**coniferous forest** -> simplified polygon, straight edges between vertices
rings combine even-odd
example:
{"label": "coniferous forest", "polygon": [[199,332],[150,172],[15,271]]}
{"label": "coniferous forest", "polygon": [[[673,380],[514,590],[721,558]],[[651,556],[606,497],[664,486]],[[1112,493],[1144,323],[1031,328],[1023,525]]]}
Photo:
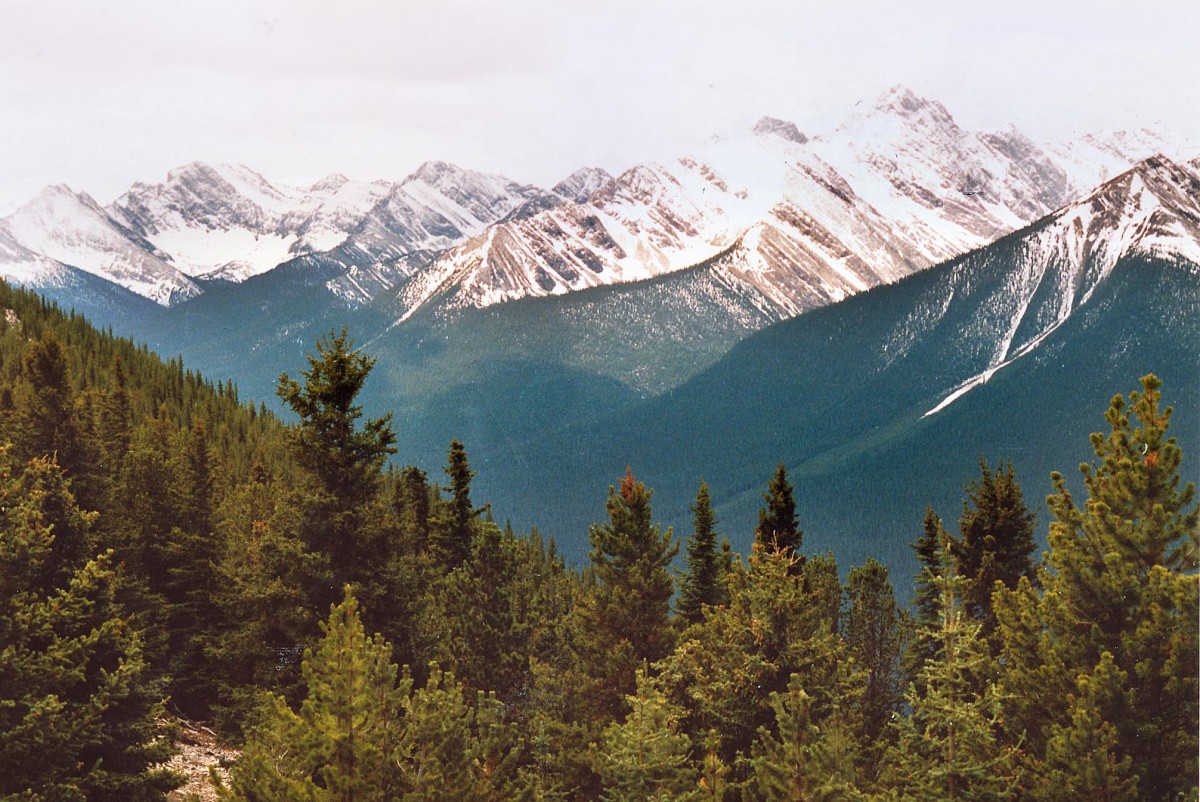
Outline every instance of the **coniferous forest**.
{"label": "coniferous forest", "polygon": [[[1176,800],[1197,798],[1199,507],[1180,469],[1185,444],[1175,443],[1156,377],[1133,378],[1095,418],[1094,458],[1082,468],[1082,496],[1062,477],[1017,477],[1009,463],[981,458],[958,511],[927,509],[922,530],[911,533],[920,575],[895,578],[878,562],[843,567],[830,554],[808,554],[786,465],[765,477],[753,548],[739,555],[722,536],[705,483],[695,493],[693,530],[676,534],[655,524],[653,494],[632,469],[596,491],[608,514],[591,527],[589,561],[570,566],[539,532],[515,532],[473,488],[468,443],[449,442],[444,474],[397,466],[390,420],[365,418],[355,401],[374,364],[343,329],[318,340],[305,365],[282,366],[277,391],[294,424],[239,399],[237,387],[207,379],[23,292],[0,288],[0,800],[163,800],[182,780],[165,768],[178,718],[205,722],[243,752],[216,791],[223,800],[447,800]],[[1048,543],[1035,538],[1034,491],[1047,494]]]}

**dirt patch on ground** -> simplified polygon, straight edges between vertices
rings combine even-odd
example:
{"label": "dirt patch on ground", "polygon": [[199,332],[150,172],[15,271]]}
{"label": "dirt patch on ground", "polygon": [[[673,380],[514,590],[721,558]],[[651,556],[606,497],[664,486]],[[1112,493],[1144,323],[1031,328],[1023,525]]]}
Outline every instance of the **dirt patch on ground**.
{"label": "dirt patch on ground", "polygon": [[214,802],[218,798],[210,781],[210,769],[214,767],[223,781],[228,781],[228,768],[240,754],[238,750],[220,743],[211,729],[179,719],[176,723],[177,729],[176,744],[180,752],[167,763],[167,767],[184,775],[187,779],[186,784],[170,794],[168,798],[174,802],[197,800],[204,802]]}

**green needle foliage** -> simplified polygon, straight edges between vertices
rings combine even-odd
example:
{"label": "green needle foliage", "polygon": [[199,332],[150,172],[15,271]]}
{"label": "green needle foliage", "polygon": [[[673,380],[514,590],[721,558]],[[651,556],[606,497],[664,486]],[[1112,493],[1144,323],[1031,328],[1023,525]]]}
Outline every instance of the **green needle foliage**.
{"label": "green needle foliage", "polygon": [[704,607],[727,602],[727,588],[724,584],[721,558],[717,551],[717,534],[715,530],[715,520],[707,484],[702,481],[693,507],[694,519],[694,531],[687,544],[686,571],[682,578],[679,591],[678,614],[685,623],[696,623],[701,619]]}
{"label": "green needle foliage", "polygon": [[[1009,465],[988,466],[968,486],[956,542],[930,509],[915,547],[919,565],[911,616],[899,614],[885,569],[871,561],[850,570],[845,588],[832,557],[802,555],[794,491],[781,464],[768,485],[752,551],[745,562],[718,538],[707,485],[701,485],[672,621],[674,538],[653,522],[650,490],[628,473],[607,495],[607,520],[591,528],[591,560],[580,570],[566,564],[552,541],[496,525],[486,504],[477,505],[465,445],[452,441],[443,489],[417,467],[384,466],[394,447],[388,416],[366,421],[356,401],[374,361],[354,348],[346,331],[320,339],[301,379],[280,381],[280,396],[297,418],[286,427],[264,408],[240,403],[236,386],[207,380],[24,293],[0,285],[0,439],[0,527],[0,800],[160,802],[178,780],[160,767],[169,750],[163,722],[168,713],[205,718],[246,746],[221,797],[242,800],[467,800],[703,799],[736,802],[765,799],[995,800],[1106,799],[1121,802],[1197,798],[1200,516],[1155,378],[1112,404],[1075,498],[1057,474],[1047,503],[1050,531],[1045,563],[1030,571],[1032,521]],[[898,701],[897,663],[911,684]]]}
{"label": "green needle foliage", "polygon": [[162,687],[153,678],[144,656],[141,635],[119,608],[122,579],[111,552],[87,559],[87,537],[94,515],[79,511],[60,468],[49,458],[33,459],[17,474],[8,447],[0,448],[0,767],[0,798],[28,800],[159,800],[180,782],[176,776],[155,766],[171,754],[169,735],[163,724]]}
{"label": "green needle foliage", "polygon": [[374,360],[356,351],[344,327],[340,335],[331,333],[317,341],[317,354],[308,356],[309,369],[301,372],[303,384],[282,373],[276,394],[299,418],[299,423],[289,431],[295,461],[306,470],[311,480],[307,489],[294,500],[303,510],[303,538],[310,549],[328,557],[331,576],[323,591],[315,594],[314,601],[332,603],[330,598],[344,583],[361,579],[370,555],[362,543],[367,510],[380,493],[381,469],[388,456],[395,453],[395,436],[390,427],[391,414],[359,423],[363,409],[354,403],[374,364]]}
{"label": "green needle foliage", "polygon": [[900,710],[901,691],[899,662],[904,645],[904,623],[897,605],[886,567],[872,559],[850,571],[846,591],[849,602],[844,631],[847,652],[862,675],[864,686],[859,702],[858,714],[866,759],[865,766],[872,776],[876,773],[891,735],[889,724]]}
{"label": "green needle foliage", "polygon": [[[1026,579],[1013,591],[998,591],[995,601],[1003,661],[1002,680],[1014,695],[1006,728],[1013,734],[1025,732],[1031,769],[1048,784],[1068,782],[1083,788],[1098,782],[1094,777],[1064,778],[1064,745],[1083,722],[1091,719],[1096,736],[1114,729],[1107,782],[1128,790],[1136,777],[1138,800],[1159,800],[1195,796],[1197,771],[1198,653],[1196,550],[1200,512],[1195,504],[1195,486],[1180,479],[1182,450],[1168,433],[1171,410],[1159,408],[1161,382],[1152,375],[1142,379],[1142,391],[1115,397],[1106,415],[1111,432],[1091,436],[1097,463],[1080,466],[1088,496],[1082,507],[1076,503],[1060,474],[1053,477],[1055,492],[1046,500],[1052,514],[1047,561],[1037,589]],[[1128,693],[1111,692],[1117,676],[1128,682]],[[1095,761],[1081,760],[1075,765],[1087,772]]]}
{"label": "green needle foliage", "polygon": [[678,729],[680,711],[671,705],[650,676],[647,668],[637,674],[637,693],[626,698],[630,709],[623,722],[610,724],[605,730],[597,754],[597,770],[603,784],[603,799],[607,802],[693,802],[701,798],[696,769],[689,763],[690,739]]}
{"label": "green needle foliage", "polygon": [[864,798],[855,786],[856,754],[854,740],[842,721],[830,718],[822,728],[813,722],[810,697],[804,692],[799,674],[792,674],[786,692],[772,692],[770,702],[775,717],[773,730],[761,727],[751,758],[754,799],[764,802],[853,802]]}
{"label": "green needle foliage", "polygon": [[674,645],[674,635],[669,616],[674,583],[668,569],[679,548],[670,530],[664,532],[652,522],[651,491],[628,470],[618,489],[610,488],[607,503],[609,522],[591,527],[591,563],[596,581],[587,591],[578,608],[581,639],[578,643],[582,667],[595,680],[589,705],[610,720],[617,716],[624,697],[635,689],[635,675],[644,661],[655,661],[667,655]]}
{"label": "green needle foliage", "polygon": [[799,527],[794,496],[794,487],[789,481],[784,463],[779,463],[763,497],[767,505],[759,511],[755,542],[767,549],[779,549],[790,555],[798,554],[802,544],[803,534]]}
{"label": "green needle foliage", "polygon": [[343,602],[332,609],[328,622],[323,624],[324,637],[315,648],[305,652],[302,675],[308,692],[298,712],[294,712],[283,698],[270,693],[265,700],[264,723],[252,733],[244,754],[231,771],[231,786],[217,788],[222,800],[326,800],[343,802],[393,799],[403,785],[393,759],[397,746],[401,700],[412,683],[397,687],[397,667],[390,663],[391,648],[379,637],[367,638],[360,621],[357,600],[349,592]]}
{"label": "green needle foliage", "polygon": [[884,783],[893,787],[901,800],[998,802],[1010,799],[1019,782],[1016,747],[1000,744],[995,733],[1002,717],[1002,696],[995,685],[989,683],[977,691],[978,679],[990,659],[986,642],[980,638],[981,625],[966,613],[963,602],[967,581],[957,573],[948,537],[943,537],[938,556],[943,569],[931,582],[941,593],[935,622],[923,628],[923,633],[936,648],[936,655],[924,665],[919,674],[921,691],[914,683],[905,697],[912,716],[899,720],[897,744],[890,750],[891,766]]}
{"label": "green needle foliage", "polygon": [[989,639],[996,626],[992,603],[992,595],[997,582],[1011,590],[1022,577],[1033,576],[1033,554],[1036,548],[1034,533],[1035,516],[1026,507],[1011,464],[1002,464],[993,471],[982,458],[980,462],[980,477],[967,486],[962,515],[959,522],[960,538],[953,546],[960,573],[970,580],[964,602],[968,613],[981,622],[983,636]]}

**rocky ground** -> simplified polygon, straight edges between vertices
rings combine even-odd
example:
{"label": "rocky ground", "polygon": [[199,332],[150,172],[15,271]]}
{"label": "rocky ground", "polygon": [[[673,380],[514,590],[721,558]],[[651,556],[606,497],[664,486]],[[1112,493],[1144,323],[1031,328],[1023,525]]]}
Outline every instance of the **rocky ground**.
{"label": "rocky ground", "polygon": [[183,720],[178,720],[176,742],[180,752],[167,763],[169,768],[186,776],[186,784],[172,793],[169,798],[174,802],[215,802],[217,797],[210,781],[210,768],[214,768],[224,781],[228,779],[228,768],[240,753],[231,747],[221,744],[211,729]]}

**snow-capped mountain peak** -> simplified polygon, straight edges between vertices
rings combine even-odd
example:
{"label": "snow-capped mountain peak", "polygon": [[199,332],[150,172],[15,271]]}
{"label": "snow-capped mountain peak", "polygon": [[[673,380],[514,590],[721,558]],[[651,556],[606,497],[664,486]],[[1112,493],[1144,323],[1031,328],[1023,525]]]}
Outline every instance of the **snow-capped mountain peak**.
{"label": "snow-capped mountain peak", "polygon": [[49,186],[27,204],[3,220],[10,236],[28,250],[59,263],[80,269],[111,281],[164,305],[170,305],[199,293],[199,288],[177,269],[159,257],[152,245],[108,215],[90,195],[75,192],[65,185]]}
{"label": "snow-capped mountain peak", "polygon": [[[956,295],[960,303],[974,296],[975,317],[965,328],[994,332],[992,339],[976,338],[976,374],[958,386],[925,414],[936,414],[1013,362],[1034,352],[1052,334],[1092,300],[1124,258],[1136,256],[1171,260],[1200,277],[1200,175],[1160,155],[1144,160],[1072,204],[1013,236],[1012,241],[986,248],[957,263],[937,290],[945,299],[940,312],[929,314],[927,310],[907,321],[899,342],[912,342],[914,330],[934,326]],[[996,261],[990,251],[1003,247],[1004,255]]]}
{"label": "snow-capped mountain peak", "polygon": [[577,170],[554,186],[550,191],[559,197],[579,203],[586,202],[596,192],[613,180],[613,176],[601,168],[593,167],[586,167]]}
{"label": "snow-capped mountain peak", "polygon": [[758,120],[752,131],[757,134],[774,135],[798,144],[805,144],[809,138],[792,122],[768,116],[764,116]]}
{"label": "snow-capped mountain peak", "polygon": [[313,184],[308,188],[308,193],[329,193],[336,192],[350,182],[349,178],[343,174],[334,172],[324,177]]}

